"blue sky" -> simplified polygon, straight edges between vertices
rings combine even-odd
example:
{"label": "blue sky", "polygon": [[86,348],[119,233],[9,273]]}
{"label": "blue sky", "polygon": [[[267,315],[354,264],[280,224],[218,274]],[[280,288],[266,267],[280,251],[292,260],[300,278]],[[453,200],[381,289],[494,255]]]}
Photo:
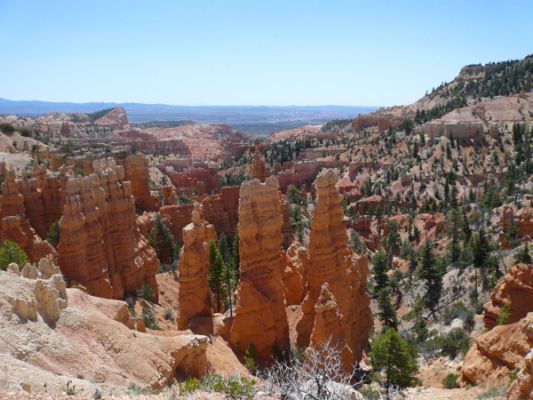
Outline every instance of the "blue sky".
{"label": "blue sky", "polygon": [[0,0],[0,97],[14,99],[87,102],[100,101],[163,103],[185,105],[325,105],[391,105],[412,102],[443,81],[451,80],[465,64],[521,58],[533,52],[533,1],[450,0],[446,1],[370,1],[211,0],[172,1],[82,0],[58,1]]}

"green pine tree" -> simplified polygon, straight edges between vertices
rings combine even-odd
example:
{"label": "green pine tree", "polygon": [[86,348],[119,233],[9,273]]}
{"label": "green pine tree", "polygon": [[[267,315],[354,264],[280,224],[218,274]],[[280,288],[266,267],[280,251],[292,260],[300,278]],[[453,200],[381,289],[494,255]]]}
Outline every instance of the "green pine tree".
{"label": "green pine tree", "polygon": [[382,250],[375,253],[372,259],[373,269],[373,273],[375,285],[375,293],[379,293],[388,283],[388,278],[387,274],[388,266],[388,259],[386,254]]}
{"label": "green pine tree", "polygon": [[223,259],[214,241],[210,241],[209,246],[209,254],[208,258],[209,264],[208,279],[210,288],[215,298],[215,307],[217,313],[221,310],[222,296],[222,285],[223,279],[222,275],[224,267]]}
{"label": "green pine tree", "polygon": [[384,384],[386,388],[395,387],[404,388],[409,386],[413,386],[416,382],[415,375],[418,370],[416,359],[411,352],[407,343],[401,338],[396,329],[390,328],[373,341],[370,356],[372,366],[379,379],[383,376],[384,380]]}

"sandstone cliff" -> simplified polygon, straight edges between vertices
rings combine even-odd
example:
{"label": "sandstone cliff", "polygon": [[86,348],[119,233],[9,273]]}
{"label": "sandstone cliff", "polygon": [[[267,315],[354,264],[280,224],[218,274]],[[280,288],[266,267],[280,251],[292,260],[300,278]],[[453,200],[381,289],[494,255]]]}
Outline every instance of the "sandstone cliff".
{"label": "sandstone cliff", "polygon": [[69,281],[78,283],[86,287],[90,294],[110,298],[122,298],[127,294],[133,294],[145,284],[151,287],[153,294],[153,300],[157,300],[157,288],[155,276],[158,266],[157,255],[140,232],[136,224],[135,201],[132,195],[129,182],[124,182],[124,170],[111,159],[94,161],[95,174],[84,177],[70,178],[66,185],[64,213],[60,221],[59,264],[62,271]]}
{"label": "sandstone cliff", "polygon": [[5,179],[2,185],[2,195],[0,201],[0,217],[1,221],[0,230],[0,242],[7,240],[17,243],[28,256],[31,262],[35,262],[48,255],[56,256],[55,250],[47,242],[42,240],[35,232],[31,226],[26,214],[23,195],[19,192],[13,171],[7,171]]}
{"label": "sandstone cliff", "polygon": [[122,162],[124,169],[124,180],[131,182],[131,191],[135,199],[135,204],[137,208],[143,211],[157,211],[160,205],[159,197],[151,194],[148,162],[144,156],[140,154],[133,154],[127,156]]}
{"label": "sandstone cliff", "polygon": [[218,234],[224,233],[228,237],[233,237],[236,233],[238,221],[239,191],[239,186],[229,186],[221,188],[220,193],[206,197],[202,202],[204,210],[204,216],[207,221],[214,225]]}
{"label": "sandstone cliff", "polygon": [[179,297],[177,317],[177,323],[178,329],[185,329],[193,317],[211,316],[210,293],[208,278],[208,273],[209,265],[208,261],[209,253],[209,241],[216,241],[216,233],[214,227],[201,219],[201,208],[198,204],[192,212],[192,222],[183,228],[183,236],[184,244],[181,251],[180,257],[179,280]]}
{"label": "sandstone cliff", "polygon": [[250,345],[254,345],[260,359],[269,359],[275,351],[289,350],[289,337],[283,285],[281,276],[285,265],[285,259],[282,249],[282,217],[280,207],[280,198],[278,180],[269,176],[264,184],[255,179],[242,184],[240,191],[238,234],[240,241],[239,249],[240,255],[240,281],[237,293],[236,312],[230,333],[230,343],[242,352]]}
{"label": "sandstone cliff", "polygon": [[461,385],[476,384],[487,382],[495,383],[494,382],[500,380],[508,381],[510,373],[518,369],[523,370],[525,366],[525,357],[533,346],[533,313],[529,313],[524,318],[517,322],[509,324],[496,326],[491,330],[476,337],[472,346],[465,357],[461,372],[460,381]]}
{"label": "sandstone cliff", "polygon": [[526,314],[533,311],[533,265],[519,264],[511,268],[511,269],[496,286],[492,292],[491,299],[484,307],[484,323],[486,328],[490,329],[494,327],[502,312],[504,305],[507,305],[509,313],[506,323],[514,323],[526,316]]}

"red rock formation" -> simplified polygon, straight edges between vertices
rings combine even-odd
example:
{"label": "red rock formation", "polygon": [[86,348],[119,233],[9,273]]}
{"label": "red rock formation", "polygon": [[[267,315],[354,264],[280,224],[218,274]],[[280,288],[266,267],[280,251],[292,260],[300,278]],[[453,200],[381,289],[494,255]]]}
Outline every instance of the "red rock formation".
{"label": "red rock formation", "polygon": [[289,349],[289,338],[287,316],[285,310],[285,298],[281,275],[285,265],[285,259],[282,249],[282,238],[281,229],[283,221],[280,206],[279,184],[276,178],[270,177],[263,183],[256,179],[243,183],[240,190],[239,219],[238,231],[240,242],[240,281],[237,293],[236,313],[230,332],[230,343],[242,352],[251,344],[255,345],[259,359],[269,359],[275,351],[283,351]]}
{"label": "red rock formation", "polygon": [[271,175],[267,170],[266,163],[260,152],[259,146],[256,146],[255,149],[254,157],[252,160],[252,177],[261,181],[261,182],[265,182],[266,178]]}
{"label": "red rock formation", "polygon": [[94,125],[114,126],[118,127],[119,126],[128,125],[128,120],[127,115],[125,109],[121,107],[117,107],[104,114],[104,115],[94,121]]}
{"label": "red rock formation", "polygon": [[296,241],[289,246],[286,254],[287,262],[284,270],[283,271],[282,278],[285,291],[286,305],[296,305],[301,304],[304,296],[305,281],[304,274],[305,267],[304,263],[308,262],[308,258],[306,249]]}
{"label": "red rock formation", "polygon": [[122,162],[124,168],[125,180],[131,182],[131,190],[135,200],[135,204],[138,209],[145,211],[157,211],[160,205],[159,198],[151,193],[149,184],[150,180],[149,178],[148,163],[147,159],[142,154],[133,154],[127,156]]}
{"label": "red rock formation", "polygon": [[233,237],[236,231],[238,222],[239,190],[239,186],[229,186],[222,188],[220,193],[206,197],[202,202],[205,219],[215,226],[216,230],[219,235],[222,233],[229,237]]}
{"label": "red rock formation", "polygon": [[380,133],[389,129],[397,127],[403,122],[403,118],[386,113],[382,112],[383,113],[374,112],[376,113],[365,114],[367,115],[361,115],[352,121],[352,128],[357,131],[373,127],[377,127]]}
{"label": "red rock formation", "polygon": [[208,274],[209,264],[208,260],[209,254],[209,241],[216,241],[216,233],[213,226],[200,218],[201,208],[198,204],[192,212],[192,222],[183,228],[183,234],[184,244],[180,254],[179,293],[179,298],[177,314],[177,323],[178,329],[186,329],[191,319],[195,317],[203,317],[211,315],[210,297],[210,292],[208,280]]}
{"label": "red rock formation", "polygon": [[509,390],[507,396],[507,400],[530,400],[533,392],[533,348],[526,357],[525,360],[525,366],[519,373],[516,380],[512,385]]}
{"label": "red rock formation", "polygon": [[189,224],[192,220],[193,204],[184,204],[182,205],[174,205],[164,206],[160,208],[159,212],[160,216],[168,222],[168,226],[175,239],[180,245],[183,244],[183,235],[182,237],[183,228]]}
{"label": "red rock formation", "polygon": [[342,323],[343,316],[340,312],[334,296],[329,289],[328,283],[324,283],[321,288],[319,297],[314,307],[315,317],[313,328],[310,339],[310,347],[317,349],[321,348],[327,344],[332,347],[340,350],[342,359],[342,367],[349,371],[355,363],[354,355],[351,349],[347,344],[345,340],[345,334]]}
{"label": "red rock formation", "polygon": [[125,294],[132,294],[144,284],[151,286],[155,301],[158,295],[155,274],[159,265],[156,253],[141,234],[136,224],[135,203],[129,182],[123,182],[124,172],[122,167],[117,167],[113,159],[94,161],[95,173],[85,177],[71,178],[67,181],[64,213],[60,221],[59,264],[64,276],[85,286],[90,294],[110,298],[123,298]]}
{"label": "red rock formation", "polygon": [[353,353],[353,359],[358,361],[367,345],[369,331],[372,324],[369,306],[369,299],[365,288],[368,269],[368,261],[366,256],[356,256],[348,247],[346,229],[343,222],[343,212],[341,202],[341,197],[335,187],[336,178],[333,170],[327,170],[320,173],[315,182],[317,200],[312,219],[309,249],[309,266],[306,274],[308,291],[302,305],[302,319],[297,323],[298,345],[304,347],[308,346],[316,317],[315,305],[319,298],[324,283],[328,283],[329,289],[335,298],[342,318],[340,322],[345,337],[335,337],[331,339],[339,342],[344,340]]}
{"label": "red rock formation", "polygon": [[525,358],[533,346],[533,313],[529,313],[526,317],[515,323],[504,325],[500,325],[487,332],[482,334],[474,339],[474,343],[465,357],[461,372],[460,381],[461,385],[476,384],[487,382],[493,384],[497,381],[502,380],[508,380],[509,374],[518,368],[523,371],[525,364]]}
{"label": "red rock formation", "polygon": [[217,172],[215,168],[211,168],[200,166],[189,168],[179,172],[168,168],[164,171],[167,175],[179,194],[185,193],[189,193],[194,190],[200,194],[206,194],[211,193],[218,188],[218,179],[216,175]]}
{"label": "red rock formation", "polygon": [[526,313],[533,312],[533,265],[519,264],[512,268],[496,286],[492,292],[491,299],[484,307],[484,323],[486,328],[491,329],[495,326],[505,304],[508,306],[509,316],[506,322],[513,323],[525,317]]}
{"label": "red rock formation", "polygon": [[64,188],[67,178],[65,174],[65,170],[62,170],[59,176],[46,176],[46,168],[36,165],[33,169],[32,178],[28,179],[22,179],[17,182],[19,190],[23,197],[27,216],[32,226],[41,237],[46,237],[49,229],[52,224],[60,219],[63,211],[64,201]]}
{"label": "red rock formation", "polygon": [[18,188],[13,171],[7,171],[5,179],[2,185],[2,194],[0,204],[0,217],[1,221],[0,232],[0,242],[7,240],[17,243],[28,256],[31,262],[36,262],[42,258],[51,255],[56,257],[56,253],[52,246],[38,236],[30,225],[29,221],[26,216],[23,197],[18,190]]}
{"label": "red rock formation", "polygon": [[500,237],[500,241],[503,247],[508,249],[512,247],[508,242],[507,237],[510,231],[512,222],[514,223],[516,228],[516,239],[533,238],[533,209],[530,207],[523,208],[517,211],[514,210],[513,207],[503,207],[502,212],[502,219],[503,231]]}

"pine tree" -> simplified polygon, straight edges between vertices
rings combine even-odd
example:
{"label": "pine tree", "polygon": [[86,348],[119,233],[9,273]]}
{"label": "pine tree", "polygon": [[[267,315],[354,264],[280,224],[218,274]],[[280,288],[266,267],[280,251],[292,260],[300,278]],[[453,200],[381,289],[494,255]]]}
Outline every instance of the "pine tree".
{"label": "pine tree", "polygon": [[397,328],[398,322],[396,311],[391,302],[391,292],[390,288],[386,286],[379,291],[378,300],[378,306],[380,310],[379,315],[380,319],[385,327],[392,328]]}
{"label": "pine tree", "polygon": [[480,229],[480,231],[472,236],[471,245],[472,250],[473,264],[475,271],[475,284],[474,293],[477,300],[478,294],[478,270],[482,269],[487,266],[487,263],[490,252],[490,246],[483,229]]}
{"label": "pine tree", "polygon": [[460,248],[459,241],[460,237],[461,221],[461,214],[457,208],[453,208],[449,211],[447,220],[448,230],[448,236],[450,240],[450,260],[453,265],[459,260],[460,256]]}
{"label": "pine tree", "polygon": [[442,272],[433,254],[433,244],[429,241],[421,248],[420,263],[418,273],[419,278],[424,280],[426,284],[426,294],[424,298],[424,305],[430,310],[432,315],[434,315],[436,306],[437,306],[440,299],[442,288]]}
{"label": "pine tree", "polygon": [[386,273],[388,268],[387,267],[387,255],[383,251],[379,251],[375,253],[372,259],[374,280],[375,282],[375,293],[379,293],[388,283],[388,277]]}
{"label": "pine tree", "polygon": [[403,388],[414,385],[416,381],[415,375],[418,370],[416,359],[411,352],[407,343],[401,338],[396,329],[390,328],[373,341],[370,358],[373,369],[376,373],[383,373],[385,377],[384,384],[386,388],[395,387]]}
{"label": "pine tree", "polygon": [[240,274],[240,266],[239,243],[239,237],[237,233],[235,233],[232,243],[231,256],[230,264],[234,271],[234,273],[236,284],[239,282]]}
{"label": "pine tree", "polygon": [[221,310],[222,293],[222,275],[224,267],[223,259],[214,241],[210,241],[209,246],[209,255],[208,259],[209,263],[208,279],[210,288],[215,298],[216,313]]}
{"label": "pine tree", "polygon": [[218,248],[223,258],[225,264],[230,264],[231,254],[228,242],[226,235],[222,232],[219,237],[218,244]]}

